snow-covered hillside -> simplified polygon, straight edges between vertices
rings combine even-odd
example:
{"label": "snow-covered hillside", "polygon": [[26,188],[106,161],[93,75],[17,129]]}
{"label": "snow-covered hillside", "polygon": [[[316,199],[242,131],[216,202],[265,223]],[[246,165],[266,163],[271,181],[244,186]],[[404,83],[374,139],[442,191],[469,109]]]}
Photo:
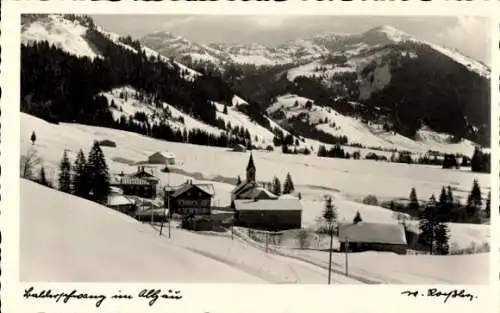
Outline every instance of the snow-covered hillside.
{"label": "snow-covered hillside", "polygon": [[[117,120],[122,117],[134,119],[138,123],[142,122],[135,117],[137,113],[145,114],[150,125],[165,123],[177,130],[192,130],[199,129],[207,132],[211,134],[219,135],[226,132],[226,131],[204,123],[183,112],[171,105],[163,102],[160,107],[141,99],[139,92],[130,86],[120,88],[116,88],[108,92],[101,93],[107,98],[114,119]],[[254,145],[263,148],[269,145],[273,146],[273,141],[274,133],[270,130],[253,121],[246,115],[236,108],[247,103],[240,98],[234,95],[233,101],[233,105],[227,107],[227,113],[224,113],[224,105],[219,103],[213,102],[217,110],[217,118],[221,119],[228,125],[245,129],[249,131]],[[271,127],[282,132],[286,135],[288,132],[275,123]]]}
{"label": "snow-covered hillside", "polygon": [[[96,57],[100,57],[100,52],[95,48],[93,43],[86,38],[86,36],[89,26],[84,23],[80,20],[72,18],[68,18],[60,14],[51,14],[44,16],[37,16],[37,18],[32,20],[28,20],[22,25],[21,38],[23,44],[28,44],[37,41],[46,41],[50,44],[55,46],[70,54],[80,57],[88,57],[92,59]],[[176,66],[180,69],[186,80],[192,80],[202,74],[191,69],[180,63],[170,60],[147,46],[141,46],[142,51],[149,57],[159,58],[171,67]],[[93,25],[96,30],[119,46],[135,53],[139,53],[137,49],[123,42],[118,34],[107,31],[101,27]]]}
{"label": "snow-covered hillside", "polygon": [[418,131],[416,141],[393,132],[385,132],[382,126],[373,123],[367,124],[356,118],[343,115],[330,108],[316,105],[310,99],[291,94],[287,94],[279,97],[266,111],[272,116],[275,115],[280,111],[287,120],[293,117],[299,117],[308,122],[310,126],[329,134],[336,136],[347,136],[349,144],[357,143],[367,147],[378,147],[386,149],[394,149],[413,152],[417,154],[427,153],[430,150],[445,153],[459,153],[464,155],[471,156],[474,150],[475,144],[468,140],[463,140],[459,143],[449,143],[450,136],[434,132],[428,128],[424,128]]}
{"label": "snow-covered hillside", "polygon": [[67,52],[82,57],[88,57],[92,59],[99,57],[99,52],[92,47],[85,38],[87,27],[84,26],[77,22],[66,19],[59,15],[49,15],[49,16],[35,20],[33,22],[23,26],[21,40],[25,44],[35,41],[46,41]]}
{"label": "snow-covered hillside", "polygon": [[[377,222],[396,222],[391,211],[377,206],[364,205],[359,202],[368,195],[375,195],[381,201],[400,199],[407,199],[411,188],[416,188],[419,199],[426,200],[433,194],[438,195],[442,186],[452,186],[455,199],[464,202],[471,188],[473,179],[478,179],[484,198],[490,187],[489,175],[462,171],[447,171],[431,166],[384,163],[367,160],[353,160],[321,158],[301,155],[284,155],[278,152],[264,152],[254,151],[253,155],[257,168],[257,181],[271,181],[275,175],[283,179],[288,172],[292,175],[296,191],[301,193],[304,210],[303,215],[303,226],[313,226],[316,218],[321,214],[324,203],[323,198],[325,194],[333,195],[341,219],[351,220],[359,210],[365,220]],[[157,151],[170,151],[175,154],[177,165],[173,167],[174,175],[163,174],[158,167],[156,173],[164,185],[168,184],[179,185],[189,178],[197,181],[214,182],[216,193],[214,205],[221,206],[229,205],[229,194],[238,175],[244,177],[248,154],[229,151],[224,148],[217,148],[161,141],[132,133],[99,127],[94,127],[76,124],[51,124],[29,115],[21,113],[21,153],[25,154],[32,146],[29,137],[33,129],[37,134],[37,142],[34,147],[42,159],[49,178],[55,181],[63,151],[67,149],[69,158],[73,161],[79,148],[87,152],[94,140],[112,140],[117,144],[117,148],[103,147],[107,163],[112,173],[129,172],[135,171],[134,163],[146,160],[149,155]],[[464,249],[473,242],[479,245],[487,241],[490,226],[484,225],[451,224],[452,241]]]}
{"label": "snow-covered hillside", "polygon": [[[217,128],[202,122],[179,110],[170,104],[162,103],[160,107],[156,107],[152,104],[139,100],[139,94],[135,89],[128,87],[116,88],[108,92],[102,93],[108,100],[111,105],[114,104],[111,108],[114,119],[118,119],[122,116],[128,119],[129,117],[134,118],[136,113],[144,113],[150,125],[165,123],[177,130],[191,130],[200,129],[212,134],[220,135],[223,131]],[[135,119],[138,123],[140,120]]]}

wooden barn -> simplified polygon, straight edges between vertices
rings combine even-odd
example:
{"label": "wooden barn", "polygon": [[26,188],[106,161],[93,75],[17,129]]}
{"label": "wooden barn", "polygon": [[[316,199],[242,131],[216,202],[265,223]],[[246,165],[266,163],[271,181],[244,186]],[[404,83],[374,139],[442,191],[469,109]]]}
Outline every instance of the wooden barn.
{"label": "wooden barn", "polygon": [[165,190],[165,195],[164,204],[166,208],[170,207],[172,214],[189,215],[211,215],[211,202],[214,195],[214,189],[212,184],[194,184],[190,179],[186,183],[172,190]]}
{"label": "wooden barn", "polygon": [[349,251],[355,252],[372,251],[382,251],[393,252],[399,254],[407,254],[407,242],[404,227],[399,224],[377,223],[371,223],[365,221],[357,223],[339,224],[338,235],[340,243],[340,251],[346,251],[346,241],[348,250]]}
{"label": "wooden barn", "polygon": [[302,205],[298,199],[239,199],[234,200],[235,222],[236,226],[272,231],[279,231],[291,229],[297,229],[301,228],[302,222]]}
{"label": "wooden barn", "polygon": [[175,157],[174,153],[167,151],[160,151],[154,153],[148,157],[148,163],[153,164],[159,164],[174,165],[175,163]]}

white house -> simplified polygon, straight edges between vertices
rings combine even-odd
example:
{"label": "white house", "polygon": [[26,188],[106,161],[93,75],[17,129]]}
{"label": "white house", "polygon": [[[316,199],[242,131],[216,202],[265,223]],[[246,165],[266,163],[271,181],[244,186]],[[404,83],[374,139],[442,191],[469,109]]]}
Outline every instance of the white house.
{"label": "white house", "polygon": [[172,152],[166,151],[158,151],[160,152],[156,152],[148,157],[148,163],[155,164],[166,164],[171,165],[175,164],[175,156]]}

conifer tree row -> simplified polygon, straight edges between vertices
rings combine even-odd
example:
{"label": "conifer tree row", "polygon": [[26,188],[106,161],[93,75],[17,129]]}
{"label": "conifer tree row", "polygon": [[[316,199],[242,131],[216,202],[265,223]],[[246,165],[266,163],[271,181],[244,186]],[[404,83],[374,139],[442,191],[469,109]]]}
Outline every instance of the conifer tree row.
{"label": "conifer tree row", "polygon": [[103,204],[105,204],[110,191],[110,177],[107,164],[106,165],[105,157],[97,141],[95,140],[86,160],[82,150],[79,151],[73,166],[72,166],[65,150],[60,164],[59,179],[59,190]]}

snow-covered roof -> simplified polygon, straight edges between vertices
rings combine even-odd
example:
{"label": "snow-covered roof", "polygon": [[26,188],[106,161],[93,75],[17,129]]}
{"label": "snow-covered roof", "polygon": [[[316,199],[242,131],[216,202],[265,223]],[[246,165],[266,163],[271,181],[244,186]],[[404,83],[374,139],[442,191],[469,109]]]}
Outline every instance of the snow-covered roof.
{"label": "snow-covered roof", "polygon": [[176,197],[182,194],[195,187],[210,195],[212,197],[215,193],[213,185],[209,184],[194,184],[190,182],[182,185],[177,189],[173,192],[172,197]]}
{"label": "snow-covered roof", "polygon": [[112,195],[108,197],[108,205],[113,206],[121,205],[125,205],[134,204],[134,201],[131,199],[125,196],[121,195]]}
{"label": "snow-covered roof", "polygon": [[251,182],[242,182],[242,183],[236,186],[231,192],[232,194],[237,195],[238,195],[245,191],[249,188],[255,186],[255,183]]}
{"label": "snow-covered roof", "polygon": [[266,189],[261,187],[256,187],[251,189],[250,189],[240,194],[239,197],[243,198],[243,199],[247,198],[268,199],[275,199],[279,198],[277,196]]}
{"label": "snow-covered roof", "polygon": [[298,199],[298,198],[290,194],[284,194],[280,196],[279,195],[279,199]]}
{"label": "snow-covered roof", "polygon": [[239,199],[234,201],[236,211],[302,211],[302,206],[300,201],[296,199],[264,199],[260,200],[246,199]]}
{"label": "snow-covered roof", "polygon": [[390,244],[407,244],[405,232],[403,226],[399,224],[380,223],[360,222],[356,224],[350,223],[339,224],[339,239],[341,242],[345,242],[347,237],[349,242],[381,243]]}
{"label": "snow-covered roof", "polygon": [[123,190],[121,188],[113,186],[111,186],[110,189],[111,194],[123,194]]}
{"label": "snow-covered roof", "polygon": [[175,158],[175,154],[173,152],[167,151],[159,151],[154,153],[149,157],[156,155],[160,155],[166,158]]}

